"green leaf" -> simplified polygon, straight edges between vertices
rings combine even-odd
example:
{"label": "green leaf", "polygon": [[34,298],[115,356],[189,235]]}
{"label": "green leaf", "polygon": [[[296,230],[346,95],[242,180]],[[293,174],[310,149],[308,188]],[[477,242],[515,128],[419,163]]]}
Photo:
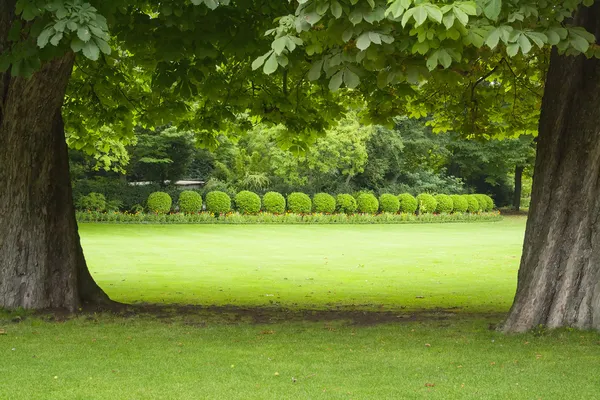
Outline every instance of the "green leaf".
{"label": "green leaf", "polygon": [[472,2],[465,2],[459,3],[455,6],[464,12],[468,15],[472,15],[473,16],[477,15],[477,10],[476,3],[471,1]]}
{"label": "green leaf", "polygon": [[414,9],[413,16],[413,17],[415,21],[416,22],[415,27],[417,27],[421,25],[426,21],[428,16],[428,12],[424,5],[420,5]]}
{"label": "green leaf", "polygon": [[271,47],[275,52],[276,54],[281,55],[284,50],[286,46],[287,40],[287,36],[284,36],[274,40],[271,45]]}
{"label": "green leaf", "polygon": [[571,35],[571,38],[570,43],[573,48],[578,51],[582,53],[588,52],[587,51],[589,47],[589,43],[586,39],[581,36],[577,35]]}
{"label": "green leaf", "polygon": [[40,34],[37,39],[37,46],[41,48],[44,48],[48,43],[50,39],[50,38],[54,33],[54,29],[52,28],[45,28]]}
{"label": "green leaf", "polygon": [[513,57],[518,53],[519,48],[519,44],[517,43],[511,43],[507,45],[506,50],[508,56]]}
{"label": "green leaf", "polygon": [[317,4],[316,10],[319,15],[324,15],[327,11],[329,8],[329,3],[325,2],[321,2]]}
{"label": "green leaf", "polygon": [[94,39],[100,50],[100,51],[106,55],[110,55],[111,53],[111,48],[109,44],[104,40],[100,38],[96,38]]}
{"label": "green leaf", "polygon": [[63,33],[62,32],[58,32],[51,38],[50,43],[54,46],[58,46],[63,37]]}
{"label": "green leaf", "polygon": [[268,75],[272,74],[273,73],[277,70],[278,66],[277,55],[273,52],[270,56],[266,61],[263,68],[263,72]]}
{"label": "green leaf", "polygon": [[307,76],[310,81],[314,81],[318,79],[321,75],[321,73],[324,61],[323,60],[319,60],[312,65],[307,75]]}
{"label": "green leaf", "polygon": [[278,64],[285,68],[288,65],[289,61],[288,57],[284,54],[277,56],[277,60]]}
{"label": "green leaf", "polygon": [[67,26],[68,29],[73,32],[77,30],[78,28],[78,24],[73,21],[69,21],[66,26]]}
{"label": "green leaf", "polygon": [[551,30],[547,31],[548,44],[552,46],[557,44],[559,43],[561,39],[559,35],[556,31]]}
{"label": "green leaf", "polygon": [[437,67],[438,63],[438,52],[436,51],[428,57],[426,64],[427,68],[431,71],[435,69]]}
{"label": "green leaf", "polygon": [[373,9],[375,8],[375,4],[374,0],[367,0],[367,1],[369,4],[372,10]]}
{"label": "green leaf", "polygon": [[350,22],[354,25],[357,25],[358,23],[362,22],[363,18],[363,14],[361,10],[359,9],[355,9],[350,13],[349,18]]}
{"label": "green leaf", "polygon": [[418,42],[413,45],[412,52],[414,54],[418,53],[423,55],[427,53],[428,52],[430,47],[429,46],[428,42]]}
{"label": "green leaf", "polygon": [[99,57],[100,50],[96,43],[92,41],[89,41],[84,44],[82,51],[84,56],[89,59],[93,61],[97,61]]}
{"label": "green leaf", "polygon": [[346,87],[351,88],[351,89],[355,88],[359,85],[360,81],[360,79],[358,75],[349,69],[347,67],[344,72],[343,80]]}
{"label": "green leaf", "polygon": [[500,14],[502,6],[502,0],[488,0],[486,4],[483,9],[484,15],[489,19],[495,21],[497,20]]}
{"label": "green leaf", "polygon": [[354,33],[354,29],[352,27],[345,30],[342,35],[342,40],[347,43],[349,41],[350,41]]}
{"label": "green leaf", "polygon": [[338,1],[334,0],[333,2],[332,0],[331,7],[330,5],[332,15],[337,19],[339,19],[342,15],[343,10],[342,7]]}
{"label": "green leaf", "polygon": [[80,40],[84,42],[88,42],[90,40],[91,36],[90,30],[86,27],[80,27],[77,31],[77,35]]}
{"label": "green leaf", "polygon": [[548,38],[545,34],[538,32],[526,32],[525,35],[535,43],[539,48],[543,48],[544,44],[548,42]]}
{"label": "green leaf", "polygon": [[452,58],[449,53],[445,50],[444,49],[440,49],[439,51],[438,49],[438,59],[440,63],[445,68],[449,68],[452,63]]}
{"label": "green leaf", "polygon": [[387,16],[391,14],[394,18],[399,18],[404,13],[405,9],[402,4],[401,0],[397,0],[394,2],[386,9],[385,14]]}
{"label": "green leaf", "polygon": [[521,34],[518,39],[517,42],[519,45],[523,54],[527,54],[531,49],[532,45],[528,38],[523,34]]}
{"label": "green leaf", "polygon": [[359,36],[356,42],[356,47],[361,50],[365,50],[366,49],[370,46],[371,42],[371,40],[369,36],[369,32],[365,32]]}
{"label": "green leaf", "polygon": [[70,45],[72,50],[76,53],[82,50],[85,44],[84,42],[79,39],[80,38],[74,37],[76,38],[73,38]]}
{"label": "green leaf", "polygon": [[428,4],[427,3],[423,4],[424,9],[425,8],[430,20],[434,21],[438,23],[442,23],[443,14],[438,6],[433,4]]}
{"label": "green leaf", "polygon": [[454,25],[455,17],[453,13],[447,13],[443,18],[443,23],[446,28],[446,29],[450,29]]}
{"label": "green leaf", "polygon": [[264,63],[266,58],[270,53],[268,53],[264,55],[259,57],[254,60],[251,66],[253,71],[261,67]]}
{"label": "green leaf", "polygon": [[343,73],[341,70],[334,74],[331,79],[328,86],[331,91],[337,91],[340,87],[342,83],[343,77]]}
{"label": "green leaf", "polygon": [[465,26],[468,24],[469,18],[468,14],[464,12],[461,8],[458,7],[454,7],[453,9],[453,13],[463,26]]}
{"label": "green leaf", "polygon": [[377,44],[381,44],[381,38],[379,34],[375,32],[369,32],[369,37],[372,43]]}
{"label": "green leaf", "polygon": [[509,40],[510,35],[513,30],[512,26],[505,25],[496,28],[490,31],[485,41],[485,43],[490,49],[494,49],[497,45],[500,39],[506,44]]}

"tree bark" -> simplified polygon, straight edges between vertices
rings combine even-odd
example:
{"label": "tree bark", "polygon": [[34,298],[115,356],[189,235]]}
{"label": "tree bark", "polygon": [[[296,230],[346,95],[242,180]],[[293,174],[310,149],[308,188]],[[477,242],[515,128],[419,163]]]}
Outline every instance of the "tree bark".
{"label": "tree bark", "polygon": [[[507,332],[520,332],[529,330],[541,324],[551,328],[569,326],[585,329],[600,329],[600,78],[600,60],[558,55],[554,49],[551,59],[542,106],[531,206],[528,219],[515,299],[503,329]],[[600,37],[600,6],[597,2],[592,8],[580,8],[575,22]]]}
{"label": "tree bark", "polygon": [[[61,112],[61,108],[74,61],[74,54],[68,54],[46,63],[30,78],[12,77],[9,72],[0,74],[0,307],[9,309],[20,308],[33,309],[62,308],[74,311],[85,303],[108,304],[109,299],[93,280],[87,268],[80,243],[72,198],[67,149]],[[0,5],[0,52],[6,51],[8,44],[7,33],[14,16],[14,0],[9,0]]]}
{"label": "tree bark", "polygon": [[516,212],[520,210],[521,197],[522,189],[522,176],[524,171],[524,167],[517,165],[515,168],[514,189],[513,202],[513,208]]}

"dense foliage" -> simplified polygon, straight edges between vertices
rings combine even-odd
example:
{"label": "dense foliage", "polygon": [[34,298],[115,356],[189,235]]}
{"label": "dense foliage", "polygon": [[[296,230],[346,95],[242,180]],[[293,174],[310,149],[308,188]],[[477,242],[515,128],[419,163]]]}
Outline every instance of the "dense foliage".
{"label": "dense foliage", "polygon": [[306,214],[312,212],[312,204],[311,200],[309,196],[303,193],[298,192],[294,192],[289,194],[287,198],[287,208],[290,212],[300,214]]}
{"label": "dense foliage", "polygon": [[464,195],[450,195],[451,198],[453,202],[453,211],[456,212],[467,212],[468,208],[468,202]]}
{"label": "dense foliage", "polygon": [[200,194],[194,191],[182,191],[179,196],[178,203],[179,211],[185,213],[193,213],[198,212],[202,210],[202,198]]}
{"label": "dense foliage", "polygon": [[399,202],[399,211],[406,213],[412,213],[411,214],[416,212],[419,204],[416,198],[412,195],[408,193],[403,193],[398,196]]}
{"label": "dense foliage", "polygon": [[451,213],[454,209],[454,204],[452,198],[448,195],[443,194],[439,194],[435,196],[434,197],[437,203],[435,212],[438,213]]}
{"label": "dense foliage", "polygon": [[399,212],[400,206],[400,202],[398,197],[394,195],[387,193],[383,193],[379,198],[379,205],[382,212],[395,213]]}
{"label": "dense foliage", "polygon": [[172,200],[171,196],[167,193],[163,192],[154,192],[148,197],[147,202],[147,208],[149,212],[157,214],[164,214],[168,213],[171,209],[172,205]]}
{"label": "dense foliage", "polygon": [[419,214],[434,213],[437,206],[437,202],[434,196],[426,193],[423,193],[418,195],[416,199],[418,204],[418,208]]}
{"label": "dense foliage", "polygon": [[104,195],[99,193],[91,192],[87,196],[83,196],[79,199],[78,204],[78,208],[83,210],[94,211],[105,211],[107,207],[107,203],[106,199]]}
{"label": "dense foliage", "polygon": [[235,204],[236,208],[240,213],[245,214],[255,214],[261,211],[261,201],[260,196],[255,193],[248,191],[242,191],[235,195]]}
{"label": "dense foliage", "polygon": [[313,212],[320,213],[328,213],[326,214],[334,213],[336,208],[336,201],[334,197],[329,194],[325,193],[319,193],[314,196],[312,201],[313,205]]}
{"label": "dense foliage", "polygon": [[362,213],[367,213],[372,214],[377,212],[379,208],[379,203],[377,199],[373,194],[369,193],[361,193],[356,197],[357,206],[357,210]]}
{"label": "dense foliage", "polygon": [[227,193],[219,191],[210,191],[206,196],[206,208],[208,212],[219,215],[229,212],[231,209],[231,198]]}
{"label": "dense foliage", "polygon": [[356,211],[358,207],[356,199],[352,195],[348,194],[339,194],[336,198],[336,210],[340,213],[351,214]]}
{"label": "dense foliage", "polygon": [[463,197],[465,198],[468,204],[467,211],[471,213],[475,213],[479,211],[481,211],[480,205],[475,195],[464,195]]}
{"label": "dense foliage", "polygon": [[281,214],[285,212],[286,205],[286,201],[283,195],[279,193],[275,192],[267,192],[263,197],[262,201],[265,212],[276,214]]}

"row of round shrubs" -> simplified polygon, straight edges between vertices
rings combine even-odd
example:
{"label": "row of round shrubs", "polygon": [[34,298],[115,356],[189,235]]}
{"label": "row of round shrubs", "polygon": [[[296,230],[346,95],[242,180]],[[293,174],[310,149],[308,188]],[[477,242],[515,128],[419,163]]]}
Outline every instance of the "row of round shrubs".
{"label": "row of round shrubs", "polygon": [[[362,193],[355,197],[349,194],[339,194],[336,198],[326,193],[318,193],[311,198],[303,193],[295,192],[288,195],[287,200],[278,192],[267,192],[261,199],[258,194],[248,191],[241,191],[234,197],[235,207],[237,211],[243,214],[255,214],[261,211],[277,214],[281,214],[287,211],[298,214],[319,213],[326,213],[330,214],[336,212],[350,214],[355,212],[375,214],[379,211],[391,213],[437,213],[468,212],[473,213],[493,210],[495,204],[490,196],[479,194],[469,195],[421,194],[416,197],[406,193],[397,196],[392,194],[382,194],[378,199],[371,193]],[[205,201],[206,211],[218,214],[228,213],[232,208],[232,200],[228,194],[220,191],[212,191],[207,194]],[[178,203],[179,211],[185,213],[194,213],[202,210],[203,201],[201,196],[195,191],[185,191],[180,194]],[[155,192],[150,195],[147,202],[148,211],[155,213],[168,213],[172,208],[172,198],[165,192]]]}

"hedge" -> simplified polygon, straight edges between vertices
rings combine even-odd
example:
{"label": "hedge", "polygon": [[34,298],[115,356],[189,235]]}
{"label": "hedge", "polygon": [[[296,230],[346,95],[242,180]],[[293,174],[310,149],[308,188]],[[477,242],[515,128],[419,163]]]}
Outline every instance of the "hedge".
{"label": "hedge", "polygon": [[225,214],[231,210],[231,199],[227,193],[220,191],[210,191],[206,196],[206,208],[208,212],[216,214]]}
{"label": "hedge", "polygon": [[309,214],[312,210],[312,204],[311,200],[309,196],[303,193],[298,192],[294,192],[288,195],[287,202],[287,209],[293,213],[302,214]]}
{"label": "hedge", "polygon": [[164,214],[168,213],[171,209],[172,204],[172,200],[171,196],[167,193],[163,192],[154,192],[148,197],[147,202],[147,208],[149,212],[157,214]]}
{"label": "hedge", "polygon": [[105,196],[102,194],[93,192],[86,195],[88,196],[83,196],[78,200],[77,204],[78,208],[82,210],[93,211],[97,211],[101,212],[107,210],[107,202]]}
{"label": "hedge", "polygon": [[319,193],[314,196],[312,201],[313,205],[313,212],[331,214],[335,212],[336,204],[334,197],[326,193]]}
{"label": "hedge", "polygon": [[237,211],[243,214],[255,214],[261,211],[261,200],[259,196],[255,193],[248,191],[242,191],[237,193],[235,197],[235,203]]}
{"label": "hedge", "polygon": [[286,202],[285,198],[279,193],[275,192],[267,192],[263,197],[262,201],[264,210],[267,212],[275,214],[281,214],[285,212]]}
{"label": "hedge", "polygon": [[450,196],[443,194],[439,194],[435,196],[434,197],[437,203],[435,211],[437,213],[450,213],[452,212],[454,207],[452,198]]}
{"label": "hedge", "polygon": [[380,208],[382,212],[397,213],[400,207],[400,202],[397,196],[387,193],[380,195],[379,202]]}
{"label": "hedge", "polygon": [[194,191],[184,191],[180,193],[178,201],[179,211],[185,213],[194,213],[202,211],[202,198],[200,194]]}
{"label": "hedge", "polygon": [[417,196],[418,210],[419,214],[434,213],[437,206],[437,202],[435,198],[431,195],[426,193],[422,193]]}
{"label": "hedge", "polygon": [[418,202],[415,197],[408,193],[403,193],[398,196],[399,202],[399,211],[401,212],[413,214],[415,213],[418,207]]}
{"label": "hedge", "polygon": [[339,194],[336,198],[336,208],[337,212],[346,214],[350,214],[354,213],[357,209],[357,204],[356,200],[352,195],[348,194]]}
{"label": "hedge", "polygon": [[453,202],[453,211],[463,213],[467,211],[468,207],[468,202],[464,196],[462,195],[451,195],[450,197],[452,198]]}
{"label": "hedge", "polygon": [[474,195],[464,195],[463,197],[465,198],[468,203],[467,211],[471,213],[475,213],[479,211],[480,210],[478,201]]}
{"label": "hedge", "polygon": [[367,193],[360,193],[356,199],[359,212],[364,213],[373,214],[377,212],[379,208],[379,203],[377,199],[373,194]]}

